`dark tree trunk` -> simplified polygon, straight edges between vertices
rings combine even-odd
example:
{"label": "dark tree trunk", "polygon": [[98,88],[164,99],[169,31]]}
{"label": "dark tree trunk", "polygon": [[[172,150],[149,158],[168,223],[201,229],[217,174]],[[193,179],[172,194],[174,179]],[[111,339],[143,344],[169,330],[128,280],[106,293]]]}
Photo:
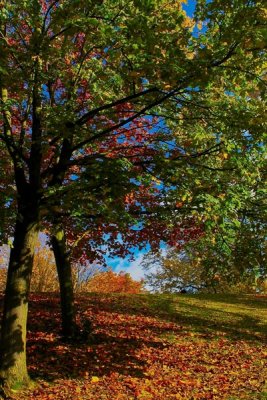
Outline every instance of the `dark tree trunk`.
{"label": "dark tree trunk", "polygon": [[11,251],[4,304],[4,308],[1,332],[1,338],[0,349],[1,353],[0,366],[0,377],[3,385],[10,387],[18,387],[24,384],[27,384],[29,380],[26,363],[26,332],[28,308],[28,300],[30,288],[30,282],[32,270],[35,245],[38,235],[38,222],[37,218],[24,216],[20,214],[17,220],[14,235],[14,240],[13,247]]}
{"label": "dark tree trunk", "polygon": [[71,265],[66,245],[66,240],[64,230],[61,225],[57,225],[56,230],[51,239],[52,246],[54,253],[56,264],[59,281],[60,289],[61,304],[62,324],[62,333],[64,337],[74,337],[76,333],[77,329],[74,302],[74,298]]}

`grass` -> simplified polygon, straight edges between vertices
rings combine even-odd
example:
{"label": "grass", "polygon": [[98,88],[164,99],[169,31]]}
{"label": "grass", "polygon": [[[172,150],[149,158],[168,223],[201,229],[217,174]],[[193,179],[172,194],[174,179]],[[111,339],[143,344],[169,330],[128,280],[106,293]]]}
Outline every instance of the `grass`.
{"label": "grass", "polygon": [[45,400],[49,399],[62,400],[172,400],[267,400],[266,378],[267,366],[267,297],[248,295],[152,295],[86,294],[77,299],[78,320],[81,326],[86,319],[92,321],[93,333],[87,342],[65,343],[60,339],[60,310],[58,298],[51,295],[32,295],[29,314],[28,353],[29,372],[38,385],[36,389],[15,395],[11,398],[25,400]]}

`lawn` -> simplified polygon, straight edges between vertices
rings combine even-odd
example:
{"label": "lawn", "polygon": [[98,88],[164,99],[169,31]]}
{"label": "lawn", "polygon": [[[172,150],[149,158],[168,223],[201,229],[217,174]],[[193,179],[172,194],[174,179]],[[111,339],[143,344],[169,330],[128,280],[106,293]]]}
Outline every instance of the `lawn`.
{"label": "lawn", "polygon": [[58,297],[51,295],[41,294],[32,296],[30,304],[28,331],[28,359],[29,371],[36,384],[32,390],[21,394],[14,392],[11,398],[23,400],[116,400],[203,400],[216,399],[220,400],[267,399],[266,379],[267,375],[267,297],[248,295],[154,295],[150,294],[134,295],[89,294],[79,297],[77,301],[78,320],[82,325],[87,320],[92,321],[93,333],[86,341],[80,340],[68,343],[61,340],[60,333],[60,311]]}

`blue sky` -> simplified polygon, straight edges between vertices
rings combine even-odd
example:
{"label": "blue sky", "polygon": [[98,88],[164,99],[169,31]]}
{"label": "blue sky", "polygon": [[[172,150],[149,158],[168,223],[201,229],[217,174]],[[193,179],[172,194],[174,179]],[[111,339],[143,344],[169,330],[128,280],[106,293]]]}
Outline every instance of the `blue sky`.
{"label": "blue sky", "polygon": [[183,8],[189,16],[192,16],[193,13],[196,5],[196,0],[188,0],[185,4],[184,2],[182,6]]}

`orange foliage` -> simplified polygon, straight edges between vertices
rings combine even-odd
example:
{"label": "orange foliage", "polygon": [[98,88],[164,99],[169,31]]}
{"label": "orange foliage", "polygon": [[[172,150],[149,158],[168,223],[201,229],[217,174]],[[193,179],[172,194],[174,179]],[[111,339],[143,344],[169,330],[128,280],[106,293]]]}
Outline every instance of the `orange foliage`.
{"label": "orange foliage", "polygon": [[93,278],[91,278],[88,282],[85,289],[87,291],[93,292],[112,293],[122,293],[137,294],[143,292],[143,281],[136,281],[131,278],[130,274],[122,272],[117,274],[111,270],[110,270],[96,274]]}
{"label": "orange foliage", "polygon": [[38,242],[34,257],[34,261],[32,277],[31,282],[31,292],[54,292],[59,290],[58,280],[55,263],[53,252],[47,247],[42,245],[41,242]]}
{"label": "orange foliage", "polygon": [[4,292],[6,284],[6,280],[7,272],[6,268],[2,268],[1,266],[0,271],[0,292]]}
{"label": "orange foliage", "polygon": [[[116,273],[111,270],[102,271],[101,267],[92,265],[88,266],[76,265],[72,274],[74,290],[76,292],[91,292],[114,293],[122,293],[137,294],[143,291],[144,281],[136,281],[131,278],[130,274],[121,272],[120,273]],[[57,273],[53,252],[39,241],[37,245],[34,257],[34,262],[31,283],[31,292],[39,293],[44,292],[59,292],[59,287]],[[0,291],[5,291],[7,273],[8,255],[2,260],[1,258],[0,273]]]}
{"label": "orange foliage", "polygon": [[[32,276],[31,281],[31,292],[54,292],[59,290],[58,281],[55,263],[53,252],[46,246],[45,246],[39,241],[38,241],[36,249],[34,256],[34,260]],[[5,251],[5,255],[0,258],[0,291],[5,291],[7,274],[7,268],[9,256],[9,251]]]}

